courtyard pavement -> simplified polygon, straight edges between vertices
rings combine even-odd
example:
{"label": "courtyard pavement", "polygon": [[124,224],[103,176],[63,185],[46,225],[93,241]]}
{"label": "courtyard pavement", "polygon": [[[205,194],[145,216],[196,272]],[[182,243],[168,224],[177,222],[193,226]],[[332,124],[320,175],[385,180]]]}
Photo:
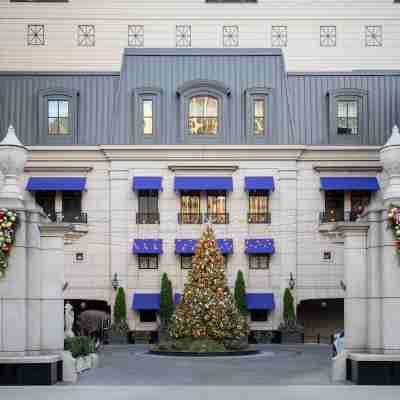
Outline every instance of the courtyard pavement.
{"label": "courtyard pavement", "polygon": [[146,346],[105,346],[100,356],[100,365],[97,369],[85,372],[80,375],[78,385],[60,384],[49,387],[0,387],[0,400],[147,400],[248,400],[264,399],[284,400],[400,400],[400,387],[387,387],[357,386],[347,383],[336,385],[330,382],[331,353],[330,346],[322,345],[288,346],[273,345],[259,346],[263,353],[255,356],[210,358],[185,358],[153,356],[146,354]]}

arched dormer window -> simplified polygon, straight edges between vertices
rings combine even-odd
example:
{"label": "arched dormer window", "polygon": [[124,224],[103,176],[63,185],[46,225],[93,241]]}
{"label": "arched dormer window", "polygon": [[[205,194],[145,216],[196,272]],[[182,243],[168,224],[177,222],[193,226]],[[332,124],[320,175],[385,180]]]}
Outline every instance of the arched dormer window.
{"label": "arched dormer window", "polygon": [[39,142],[42,144],[74,144],[77,140],[77,120],[78,98],[79,94],[77,90],[61,88],[44,89],[39,91]]}
{"label": "arched dormer window", "polygon": [[197,80],[186,82],[177,89],[177,94],[179,103],[180,119],[179,117],[182,141],[191,144],[223,143],[225,134],[229,129],[228,125],[229,121],[229,109],[228,98],[230,94],[230,88],[219,82],[210,80]]}

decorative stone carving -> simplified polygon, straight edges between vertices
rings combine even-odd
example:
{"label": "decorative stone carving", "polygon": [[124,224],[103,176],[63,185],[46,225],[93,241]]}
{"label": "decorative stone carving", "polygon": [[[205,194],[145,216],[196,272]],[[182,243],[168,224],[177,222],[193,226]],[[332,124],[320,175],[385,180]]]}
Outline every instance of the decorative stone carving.
{"label": "decorative stone carving", "polygon": [[399,129],[397,126],[393,126],[392,135],[388,141],[383,147],[380,152],[380,158],[383,165],[384,171],[389,175],[389,180],[384,192],[383,197],[385,203],[391,202],[400,198],[400,136]]}
{"label": "decorative stone carving", "polygon": [[74,313],[73,308],[71,304],[67,302],[65,306],[65,337],[73,337],[75,336],[72,330],[74,321]]}

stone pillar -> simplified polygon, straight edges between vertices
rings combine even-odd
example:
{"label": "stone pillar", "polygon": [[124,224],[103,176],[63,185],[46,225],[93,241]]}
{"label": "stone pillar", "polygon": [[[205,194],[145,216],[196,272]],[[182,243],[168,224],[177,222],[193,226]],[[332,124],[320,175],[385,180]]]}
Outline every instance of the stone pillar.
{"label": "stone pillar", "polygon": [[377,208],[369,210],[368,215],[369,228],[368,235],[368,248],[367,253],[368,257],[367,276],[368,308],[367,316],[368,320],[368,329],[367,348],[368,352],[375,353],[381,352],[382,346],[381,325],[382,327],[381,302],[381,248],[380,244],[381,242],[382,210]]}
{"label": "stone pillar", "polygon": [[383,352],[386,353],[400,354],[400,288],[399,284],[400,280],[400,257],[396,250],[393,232],[386,227],[387,223],[387,211],[391,203],[400,206],[400,136],[399,129],[395,126],[393,130],[391,138],[381,150],[380,157],[383,165],[384,171],[388,176],[388,182],[385,187],[383,196],[385,211],[383,212],[382,231],[383,235],[382,242],[382,258],[381,262],[382,286],[382,338]]}
{"label": "stone pillar", "polygon": [[367,346],[367,336],[368,323],[367,314],[368,310],[367,289],[367,234],[369,225],[360,223],[343,223],[338,225],[338,230],[344,237],[344,264],[346,291],[344,302],[344,313],[345,349],[351,352],[362,352],[366,350]]}
{"label": "stone pillar", "polygon": [[68,225],[58,224],[43,224],[39,226],[41,242],[41,280],[40,284],[41,300],[41,313],[40,317],[41,321],[41,334],[40,347],[42,352],[59,353],[63,352],[64,334],[64,304],[62,288],[64,283],[64,235],[68,228]]}

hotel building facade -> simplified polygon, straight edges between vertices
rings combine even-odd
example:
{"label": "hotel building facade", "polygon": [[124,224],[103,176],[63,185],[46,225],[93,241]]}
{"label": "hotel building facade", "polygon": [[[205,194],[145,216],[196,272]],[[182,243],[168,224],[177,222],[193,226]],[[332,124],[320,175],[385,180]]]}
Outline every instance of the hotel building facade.
{"label": "hotel building facade", "polygon": [[299,318],[305,326],[305,337],[328,336],[343,327],[343,239],[336,229],[336,221],[358,222],[369,205],[380,200],[380,183],[384,179],[378,153],[400,118],[399,28],[400,6],[396,1],[354,1],[346,7],[333,1],[311,2],[170,0],[145,2],[121,0],[108,1],[0,1],[0,129],[3,135],[12,123],[21,141],[29,146],[31,157],[26,170],[26,193],[40,205],[51,220],[72,223],[74,230],[65,238],[65,297],[78,307],[108,309],[114,302],[113,279],[126,290],[131,331],[156,331],[161,274],[167,272],[178,300],[187,278],[194,247],[207,221],[212,223],[225,259],[229,285],[233,287],[238,269],[245,275],[250,324],[252,331],[276,331],[282,319],[282,298],[285,287],[292,286]]}

